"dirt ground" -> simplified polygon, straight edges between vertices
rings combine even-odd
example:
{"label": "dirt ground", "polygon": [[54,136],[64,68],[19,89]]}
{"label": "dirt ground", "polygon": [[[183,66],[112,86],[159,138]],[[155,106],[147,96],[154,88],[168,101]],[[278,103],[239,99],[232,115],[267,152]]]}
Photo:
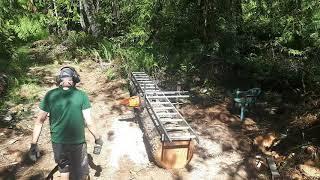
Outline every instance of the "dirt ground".
{"label": "dirt ground", "polygon": [[[92,61],[85,61],[81,63],[66,62],[63,64],[75,66],[81,77],[81,81],[77,86],[88,93],[92,106],[92,114],[99,132],[102,136],[105,143],[100,155],[93,154],[93,137],[86,131],[90,164],[90,174],[92,179],[191,179],[250,179],[259,178],[268,180],[268,176],[258,173],[254,167],[254,160],[255,154],[252,148],[252,141],[243,135],[243,129],[248,127],[255,128],[254,121],[246,119],[245,123],[241,124],[238,117],[229,112],[225,104],[218,104],[206,107],[191,104],[183,106],[180,110],[190,124],[199,136],[200,142],[196,147],[192,160],[184,169],[166,170],[158,167],[148,159],[147,151],[143,141],[143,134],[136,120],[132,109],[119,105],[120,100],[129,96],[127,89],[127,81],[123,79],[108,80],[104,72],[98,64]],[[30,145],[33,122],[38,110],[38,101],[33,104],[21,105],[29,107],[32,111],[26,118],[18,121],[15,128],[1,128],[0,164],[0,179],[42,179],[55,167],[51,145],[48,120],[45,124],[39,142],[42,156],[35,164],[26,161],[25,155]],[[52,64],[29,69],[31,74],[41,74],[43,78],[44,90],[40,96],[40,100],[47,90],[54,88],[54,76],[62,65]],[[54,177],[59,177],[59,173],[55,172]]]}
{"label": "dirt ground", "polygon": [[[61,55],[68,49],[62,45],[54,45],[48,41],[39,41],[30,48],[30,54],[31,60],[40,61],[27,69],[26,76],[34,78],[41,88],[32,88],[28,85],[22,86],[19,92],[19,97],[36,96],[37,100],[33,103],[9,104],[8,112],[12,112],[13,118],[12,123],[2,124],[3,120],[0,121],[0,179],[44,179],[55,167],[50,139],[49,122],[46,122],[39,140],[39,145],[41,152],[41,158],[35,163],[30,162],[26,157],[30,145],[34,119],[39,111],[38,104],[48,90],[55,88],[55,77],[62,66],[67,65],[75,67],[81,76],[81,81],[77,86],[88,93],[92,106],[92,114],[99,132],[102,136],[105,143],[100,155],[93,154],[94,139],[86,129],[86,136],[88,148],[91,179],[157,179],[161,180],[182,179],[188,180],[195,179],[271,179],[267,163],[258,156],[266,157],[262,154],[274,155],[277,165],[291,159],[289,155],[283,156],[267,148],[272,145],[277,137],[273,132],[280,124],[287,123],[282,120],[288,118],[273,113],[273,106],[267,107],[261,112],[249,113],[242,123],[239,118],[239,112],[230,112],[230,102],[228,98],[211,101],[205,98],[200,98],[192,103],[182,105],[179,110],[197,134],[200,141],[196,145],[192,160],[184,169],[166,170],[155,165],[148,157],[148,150],[144,144],[143,133],[139,127],[138,120],[134,115],[133,109],[120,105],[120,100],[129,97],[127,80],[119,78],[110,80],[105,68],[111,68],[107,65],[103,65],[91,60],[55,61],[56,54]],[[301,173],[296,173],[295,165],[289,165],[298,179],[302,178]],[[300,160],[301,170],[312,167]],[[53,178],[58,179],[60,173],[56,172]],[[269,108],[274,115],[270,116],[269,110],[264,110]],[[291,162],[296,163],[296,159],[292,158]],[[0,112],[0,118],[4,118],[2,112]],[[290,176],[294,177],[291,172]]]}

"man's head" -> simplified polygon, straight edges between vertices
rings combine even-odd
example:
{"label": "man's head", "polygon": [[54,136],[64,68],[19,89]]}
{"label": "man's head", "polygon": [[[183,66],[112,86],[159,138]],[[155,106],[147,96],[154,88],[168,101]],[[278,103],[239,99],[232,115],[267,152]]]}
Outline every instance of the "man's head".
{"label": "man's head", "polygon": [[59,86],[66,87],[74,86],[76,83],[80,82],[80,78],[78,74],[74,68],[72,67],[67,67],[69,66],[61,68],[60,72],[57,78],[57,83]]}

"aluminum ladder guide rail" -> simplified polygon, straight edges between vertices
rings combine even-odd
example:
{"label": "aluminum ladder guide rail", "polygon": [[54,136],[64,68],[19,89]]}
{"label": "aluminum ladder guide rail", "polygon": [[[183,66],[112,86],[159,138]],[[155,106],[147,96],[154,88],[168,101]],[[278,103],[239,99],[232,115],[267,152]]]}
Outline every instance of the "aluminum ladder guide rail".
{"label": "aluminum ladder guide rail", "polygon": [[[179,129],[187,129],[191,131],[194,135],[191,136],[191,135],[189,135],[191,138],[195,138],[196,138],[199,143],[199,140],[197,136],[194,134],[196,134],[186,121],[184,119],[182,116],[175,108],[168,99],[169,98],[165,98],[167,102],[161,102],[162,105],[162,103],[165,104],[171,104],[171,105],[175,111],[177,111],[178,116],[182,119],[175,119],[174,122],[178,121],[176,120],[180,121],[185,122],[183,123],[187,126],[183,126]],[[163,96],[165,94],[161,93],[161,91],[160,90],[159,94],[160,92]],[[169,122],[171,121],[166,119],[167,121],[165,122]],[[160,118],[160,122],[161,120],[162,119],[164,118]],[[150,99],[148,102],[150,103]],[[161,122],[158,123],[161,124]],[[177,138],[175,137],[174,137],[175,139]],[[155,113],[157,114],[156,111]],[[176,93],[175,91],[174,93]],[[190,139],[189,137],[188,139]],[[140,88],[141,90],[141,87]]]}
{"label": "aluminum ladder guide rail", "polygon": [[[188,95],[180,95],[180,93],[187,93],[187,91],[161,91],[160,89],[145,72],[132,72],[131,77],[130,78],[138,92],[141,92],[145,99],[146,104],[151,111],[153,116],[155,117],[156,123],[154,124],[159,125],[160,130],[163,134],[161,136],[163,140],[167,139],[170,143],[173,140],[179,140],[196,139],[198,143],[199,140],[194,131],[179,112],[173,105],[168,98],[189,97]],[[181,134],[185,134],[188,133],[188,135],[181,135],[179,136],[169,135],[168,132],[176,131],[177,130],[186,130],[189,132],[182,131]],[[173,125],[176,127],[166,127],[167,123],[175,123],[179,123]],[[154,105],[170,105],[168,106],[154,107]],[[149,88],[150,86],[155,88]],[[179,124],[181,122],[184,124]],[[155,102],[151,100],[157,101]]]}
{"label": "aluminum ladder guide rail", "polygon": [[[145,97],[145,101],[147,105],[148,106],[149,106],[151,111],[156,118],[155,118],[157,122],[156,121],[156,125],[158,124],[160,128],[160,130],[163,134],[169,141],[169,142],[173,142],[172,141],[170,137],[160,121],[158,120],[160,119],[152,108],[150,101],[146,98]],[[138,84],[137,79],[134,74],[134,73],[131,74],[133,75],[132,78],[134,86],[143,94],[144,98],[145,96],[144,92],[143,90],[139,83]],[[151,80],[150,78],[146,78],[146,80]],[[146,89],[145,87],[144,89]]]}

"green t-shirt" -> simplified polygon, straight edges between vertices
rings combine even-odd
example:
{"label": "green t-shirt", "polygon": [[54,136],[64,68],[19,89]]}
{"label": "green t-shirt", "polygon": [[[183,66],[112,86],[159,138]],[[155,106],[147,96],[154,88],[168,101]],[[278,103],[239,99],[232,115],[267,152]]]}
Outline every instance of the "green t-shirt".
{"label": "green t-shirt", "polygon": [[53,143],[72,144],[79,144],[85,142],[85,131],[84,133],[85,125],[84,118],[81,110],[87,109],[91,107],[90,102],[86,93],[74,87],[67,90],[64,90],[60,87],[49,91],[39,105],[40,109],[46,112],[50,113],[49,119],[50,121],[50,125],[51,139]]}

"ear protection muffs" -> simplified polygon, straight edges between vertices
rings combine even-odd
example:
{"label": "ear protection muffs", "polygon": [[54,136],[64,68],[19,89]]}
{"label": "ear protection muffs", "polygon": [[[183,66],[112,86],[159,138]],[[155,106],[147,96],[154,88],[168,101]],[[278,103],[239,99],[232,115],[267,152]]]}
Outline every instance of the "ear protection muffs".
{"label": "ear protection muffs", "polygon": [[61,70],[66,69],[70,69],[72,72],[72,79],[75,84],[80,82],[80,77],[76,70],[72,67],[68,66],[66,66],[62,68],[61,67],[59,75],[57,77],[57,84],[59,85],[62,81],[62,73],[63,71]]}

